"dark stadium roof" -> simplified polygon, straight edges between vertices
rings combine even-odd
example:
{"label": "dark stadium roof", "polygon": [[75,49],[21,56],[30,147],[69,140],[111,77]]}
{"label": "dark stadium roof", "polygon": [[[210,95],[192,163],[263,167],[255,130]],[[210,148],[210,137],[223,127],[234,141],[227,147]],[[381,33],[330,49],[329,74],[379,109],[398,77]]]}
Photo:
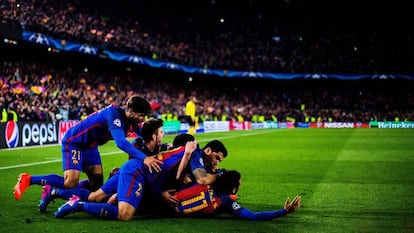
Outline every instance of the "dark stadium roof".
{"label": "dark stadium roof", "polygon": [[235,17],[238,21],[249,20],[256,20],[259,18],[264,21],[271,21],[276,24],[283,24],[304,25],[312,23],[312,26],[323,26],[327,24],[336,24],[340,27],[347,27],[360,28],[364,30],[405,30],[404,26],[409,26],[410,22],[409,1],[403,1],[399,0],[390,2],[386,1],[377,1],[337,0],[333,1],[309,0],[177,0],[173,1],[161,0],[92,0],[90,1],[79,1],[79,4],[104,10],[112,11],[116,10],[125,11],[132,15],[139,17],[149,17],[155,19],[172,17],[176,18],[185,17],[212,19],[219,17]]}

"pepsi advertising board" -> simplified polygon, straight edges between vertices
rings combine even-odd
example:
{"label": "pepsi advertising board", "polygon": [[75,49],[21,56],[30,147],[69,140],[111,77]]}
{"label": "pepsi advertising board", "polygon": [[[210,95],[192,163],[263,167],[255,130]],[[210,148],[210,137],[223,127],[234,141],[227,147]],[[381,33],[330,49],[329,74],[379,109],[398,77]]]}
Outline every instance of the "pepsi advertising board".
{"label": "pepsi advertising board", "polygon": [[0,148],[11,148],[31,146],[37,145],[54,144],[58,143],[58,128],[56,122],[21,122],[7,121],[9,122],[0,124]]}

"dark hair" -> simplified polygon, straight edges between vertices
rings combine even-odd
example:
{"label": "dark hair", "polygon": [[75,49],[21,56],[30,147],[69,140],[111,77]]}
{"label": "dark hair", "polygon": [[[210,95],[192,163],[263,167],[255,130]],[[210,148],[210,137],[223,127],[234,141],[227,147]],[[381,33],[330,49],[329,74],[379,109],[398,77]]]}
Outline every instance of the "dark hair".
{"label": "dark hair", "polygon": [[187,142],[192,141],[196,140],[195,139],[193,135],[185,133],[181,134],[176,135],[173,141],[173,148],[176,148],[181,146],[185,146]]}
{"label": "dark hair", "polygon": [[234,170],[229,170],[221,169],[223,173],[219,176],[215,182],[214,186],[215,190],[219,193],[226,194],[236,194],[232,192],[236,187],[236,191],[239,188],[240,184],[241,175],[238,171]]}
{"label": "dark hair", "polygon": [[127,108],[129,108],[133,110],[135,112],[142,113],[147,115],[151,113],[151,107],[149,103],[146,99],[139,96],[133,95],[135,96],[131,96],[127,101]]}
{"label": "dark hair", "polygon": [[209,142],[204,146],[203,150],[204,149],[209,147],[213,152],[222,152],[224,157],[228,156],[227,155],[227,150],[223,143],[221,141],[217,140],[214,140]]}
{"label": "dark hair", "polygon": [[161,127],[163,126],[163,121],[160,119],[150,118],[143,123],[141,130],[141,135],[144,141],[147,142],[151,141],[152,139],[152,135],[157,133],[157,130]]}

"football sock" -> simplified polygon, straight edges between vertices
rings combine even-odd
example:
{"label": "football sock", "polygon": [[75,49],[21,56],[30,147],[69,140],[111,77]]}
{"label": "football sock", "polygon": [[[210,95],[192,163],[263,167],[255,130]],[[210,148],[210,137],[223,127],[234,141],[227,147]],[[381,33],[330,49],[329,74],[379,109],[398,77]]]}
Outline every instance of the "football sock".
{"label": "football sock", "polygon": [[80,207],[81,210],[85,212],[89,213],[95,216],[105,219],[117,220],[118,214],[118,207],[114,205],[106,203],[83,203]]}
{"label": "football sock", "polygon": [[80,180],[78,184],[77,188],[83,188],[88,189],[89,187],[89,180],[87,179],[83,179],[85,180]]}
{"label": "football sock", "polygon": [[81,188],[76,188],[74,189],[58,189],[57,195],[61,198],[67,200],[73,196],[71,195],[75,195],[79,196],[82,201],[88,201],[88,197],[91,192],[89,190]]}
{"label": "football sock", "polygon": [[63,188],[64,186],[64,178],[58,175],[52,174],[48,175],[40,176],[32,176],[31,180],[31,184],[36,184],[44,186],[45,185],[50,185],[59,188]]}

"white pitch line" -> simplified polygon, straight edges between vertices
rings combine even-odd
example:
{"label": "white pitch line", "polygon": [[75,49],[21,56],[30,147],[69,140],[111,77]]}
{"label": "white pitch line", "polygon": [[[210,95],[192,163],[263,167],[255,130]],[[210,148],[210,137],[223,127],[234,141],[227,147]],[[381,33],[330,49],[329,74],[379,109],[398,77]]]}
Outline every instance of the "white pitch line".
{"label": "white pitch line", "polygon": [[[31,163],[15,165],[12,166],[0,167],[0,170],[3,170],[16,168],[23,167],[34,166],[43,164],[47,164],[52,163],[59,162],[63,161],[60,159],[54,159],[56,160],[52,160],[40,162]],[[102,153],[101,156],[105,156],[109,155],[125,153],[123,151],[119,151],[117,152],[112,152]]]}
{"label": "white pitch line", "polygon": [[[53,160],[39,162],[31,163],[15,165],[12,166],[0,167],[0,170],[4,170],[16,168],[32,166],[40,165],[45,164],[53,163],[63,161],[60,159],[57,159]],[[242,137],[251,136],[269,133],[275,131],[266,131],[251,133],[251,130],[250,133],[240,134],[233,136],[226,136],[214,138],[214,139],[221,140],[225,139]],[[107,156],[117,154],[121,154],[125,152],[121,151],[115,151],[117,152],[113,152],[101,153],[101,156]],[[201,140],[197,140],[200,142],[204,142],[212,140],[213,139],[205,139]],[[26,149],[29,149],[34,147],[26,147]]]}

